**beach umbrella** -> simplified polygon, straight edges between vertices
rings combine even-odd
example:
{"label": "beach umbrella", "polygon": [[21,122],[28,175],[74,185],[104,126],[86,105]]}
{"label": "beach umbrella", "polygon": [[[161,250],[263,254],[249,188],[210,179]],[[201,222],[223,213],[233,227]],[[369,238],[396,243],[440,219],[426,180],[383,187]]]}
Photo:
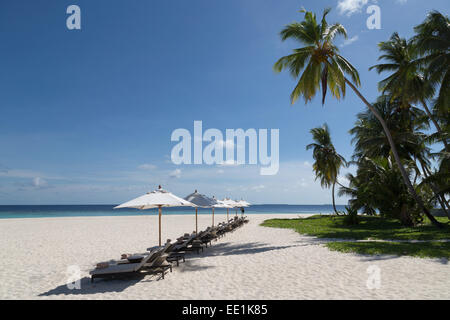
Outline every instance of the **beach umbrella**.
{"label": "beach umbrella", "polygon": [[220,208],[226,208],[227,210],[227,223],[229,220],[229,209],[234,207],[232,207],[232,206],[224,202],[226,201],[222,200],[217,200],[217,205],[216,203],[215,207]]}
{"label": "beach umbrella", "polygon": [[213,195],[213,199],[217,202],[216,203],[213,207],[213,227],[214,225],[214,208],[227,208],[227,223],[228,221],[228,209],[233,207],[225,203],[221,200],[216,199]]}
{"label": "beach umbrella", "polygon": [[163,189],[159,185],[158,189],[119,205],[113,208],[115,209],[124,208],[135,208],[141,210],[156,208],[158,208],[159,218],[159,246],[161,246],[161,225],[162,207],[173,207],[188,206],[195,207],[196,205],[177,196]]}
{"label": "beach umbrella", "polygon": [[213,226],[214,224],[214,208],[213,206],[217,204],[217,201],[212,198],[210,198],[205,195],[198,193],[196,189],[195,192],[185,197],[184,199],[196,205],[195,209],[196,225],[196,233],[198,233],[198,207],[207,208],[212,208],[213,212]]}
{"label": "beach umbrella", "polygon": [[250,205],[251,204],[246,201],[242,200],[239,201],[237,201],[238,207],[242,208],[245,207],[249,207]]}
{"label": "beach umbrella", "polygon": [[240,200],[239,202],[238,200],[238,204],[242,207],[249,207],[250,205],[250,203],[244,200]]}
{"label": "beach umbrella", "polygon": [[[222,200],[223,203],[231,207],[232,208],[236,208],[236,216],[237,214],[237,208],[239,207],[238,202],[233,200],[229,198],[226,198]],[[228,215],[228,209],[227,211],[227,217]]]}

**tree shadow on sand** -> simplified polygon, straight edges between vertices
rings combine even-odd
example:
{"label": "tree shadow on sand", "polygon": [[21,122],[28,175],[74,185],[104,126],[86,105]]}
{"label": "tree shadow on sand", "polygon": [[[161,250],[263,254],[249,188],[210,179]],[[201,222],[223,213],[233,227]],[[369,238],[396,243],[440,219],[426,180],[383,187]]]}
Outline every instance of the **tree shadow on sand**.
{"label": "tree shadow on sand", "polygon": [[204,265],[198,265],[196,262],[200,260],[203,255],[201,255],[200,254],[199,259],[191,260],[187,260],[183,263],[180,264],[176,269],[177,272],[183,272],[200,271],[205,270],[210,268],[214,268],[214,266]]}
{"label": "tree shadow on sand", "polygon": [[[407,246],[411,244],[407,241],[403,242],[401,240],[385,241],[367,241],[373,243],[373,245],[379,247],[383,246],[388,249],[385,249],[386,253],[367,253],[364,249],[364,247],[360,248],[357,247],[368,243],[365,241],[334,238],[318,238],[311,236],[303,236],[302,239],[297,241],[299,243],[308,243],[311,245],[322,245],[326,246],[326,244],[339,242],[348,243],[348,246],[354,247],[354,251],[346,253],[355,255],[359,257],[361,261],[376,261],[397,259],[401,257],[412,257],[417,259],[421,259],[411,253],[418,253],[421,251],[421,247],[406,247],[403,251],[409,251],[411,254],[406,254],[390,253],[388,252],[389,246]],[[448,259],[444,257],[426,257],[434,262],[446,265],[448,264]]]}
{"label": "tree shadow on sand", "polygon": [[254,242],[242,244],[232,244],[229,242],[223,242],[225,243],[216,244],[209,248],[204,251],[203,256],[221,256],[236,255],[255,254],[262,253],[275,250],[280,250],[289,248],[293,247],[302,246],[300,245],[272,246],[268,246],[266,243]]}

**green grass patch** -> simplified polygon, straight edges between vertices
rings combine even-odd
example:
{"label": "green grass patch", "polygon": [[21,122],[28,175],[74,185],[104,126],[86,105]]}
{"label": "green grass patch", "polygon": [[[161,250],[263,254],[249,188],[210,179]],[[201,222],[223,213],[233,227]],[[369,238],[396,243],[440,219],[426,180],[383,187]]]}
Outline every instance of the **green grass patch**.
{"label": "green grass patch", "polygon": [[344,216],[321,216],[317,215],[306,218],[292,219],[272,219],[264,221],[261,225],[268,227],[285,228],[292,229],[302,234],[314,236],[321,238],[334,238],[345,239],[366,240],[370,238],[383,240],[431,240],[450,239],[450,228],[447,218],[441,217],[436,218],[441,222],[445,224],[445,228],[441,229],[437,228],[429,223],[415,227],[404,227],[398,221],[374,216],[359,216],[360,222],[358,225],[348,226],[343,223]]}
{"label": "green grass patch", "polygon": [[342,252],[351,252],[361,254],[377,255],[381,254],[402,255],[424,258],[443,258],[450,259],[450,242],[437,242],[415,243],[378,242],[331,242],[326,244],[326,245],[330,250]]}
{"label": "green grass patch", "polygon": [[[344,216],[317,216],[295,219],[272,219],[264,221],[261,225],[267,227],[283,228],[292,229],[299,233],[314,236],[319,238],[323,238],[357,240],[435,240],[450,239],[450,226],[446,217],[436,218],[446,226],[442,229],[437,228],[428,222],[416,227],[404,227],[398,221],[374,216],[360,216],[360,224],[352,226],[345,225],[343,221]],[[438,242],[434,241],[422,243],[372,242],[330,242],[326,244],[329,249],[342,252],[351,252],[363,254],[382,254],[405,255],[419,257],[444,258],[450,258],[450,242]]]}

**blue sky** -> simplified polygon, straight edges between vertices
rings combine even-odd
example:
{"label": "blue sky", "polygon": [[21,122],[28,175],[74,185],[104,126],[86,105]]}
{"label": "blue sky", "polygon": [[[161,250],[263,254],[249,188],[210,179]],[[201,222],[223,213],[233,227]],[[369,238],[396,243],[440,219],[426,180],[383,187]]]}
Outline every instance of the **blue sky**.
{"label": "blue sky", "polygon": [[[367,69],[378,61],[377,43],[387,39],[395,31],[406,37],[412,36],[413,27],[424,20],[427,10],[436,9],[448,14],[448,0],[334,0],[322,1],[260,0],[124,1],[100,0],[42,1],[6,0],[0,3],[0,204],[75,204],[120,203],[152,189],[159,184],[182,197],[195,190],[218,197],[244,198],[254,203],[322,204],[331,202],[330,191],[321,189],[311,171],[312,156],[304,147],[311,142],[309,129],[328,122],[336,149],[348,159],[353,149],[348,131],[353,125],[356,114],[365,108],[349,89],[345,99],[338,102],[329,97],[324,107],[318,98],[306,106],[301,100],[291,107],[289,97],[295,82],[287,73],[275,74],[272,70],[272,63],[298,45],[291,42],[281,43],[278,33],[284,25],[303,18],[298,11],[302,6],[321,14],[324,7],[333,7],[327,21],[344,23],[351,41],[337,40],[342,52],[359,70],[362,82],[361,92],[371,101],[378,96],[376,84],[383,77]],[[193,120],[202,120],[205,129],[280,128],[280,172],[274,176],[260,176],[258,166],[239,166],[175,165],[170,162],[170,152],[175,143],[170,141],[171,132],[179,127],[193,131]],[[369,30],[366,26],[367,6],[376,3],[382,9],[381,30]],[[66,25],[66,7],[76,3],[81,9],[81,30],[67,30]],[[346,203],[346,198],[340,198],[337,203]]]}

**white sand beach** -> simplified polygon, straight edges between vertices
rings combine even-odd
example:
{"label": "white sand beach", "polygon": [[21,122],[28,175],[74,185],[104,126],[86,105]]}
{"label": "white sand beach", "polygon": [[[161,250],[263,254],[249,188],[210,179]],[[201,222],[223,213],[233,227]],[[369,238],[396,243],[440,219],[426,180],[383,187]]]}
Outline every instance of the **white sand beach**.
{"label": "white sand beach", "polygon": [[[136,216],[18,219],[0,219],[0,299],[450,299],[450,267],[447,260],[389,256],[366,256],[328,251],[316,238],[301,235],[291,230],[260,227],[260,223],[266,219],[275,217],[294,218],[298,215],[249,215],[250,222],[216,242],[201,255],[192,254],[162,280],[155,276],[126,280],[97,280],[91,285],[88,272],[97,262],[120,258],[121,253],[142,252],[157,243],[157,216]],[[187,215],[163,215],[162,224],[163,239],[173,239],[194,229],[194,217]],[[68,277],[67,268],[74,265],[80,267],[81,289],[69,290],[66,285]],[[379,267],[381,272],[380,289],[368,289],[366,283],[369,276],[367,269],[371,266]],[[202,230],[211,223],[211,215],[199,215],[199,226]],[[216,222],[224,221],[225,216],[216,214]]]}

